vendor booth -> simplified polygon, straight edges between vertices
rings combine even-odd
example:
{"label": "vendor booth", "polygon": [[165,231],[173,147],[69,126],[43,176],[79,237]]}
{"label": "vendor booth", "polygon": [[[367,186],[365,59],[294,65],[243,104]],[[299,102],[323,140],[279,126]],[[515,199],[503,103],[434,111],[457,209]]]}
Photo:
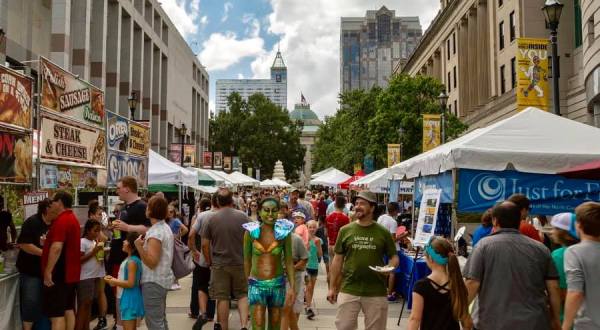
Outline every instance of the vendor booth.
{"label": "vendor booth", "polygon": [[336,169],[331,169],[324,174],[320,176],[316,177],[310,181],[310,185],[318,185],[330,187],[338,187],[339,184],[351,178],[351,176],[347,174]]}
{"label": "vendor booth", "polygon": [[345,190],[349,189],[351,184],[361,178],[365,177],[365,174],[363,170],[359,170],[352,176],[348,179],[342,182],[338,185],[340,189],[345,189]]}
{"label": "vendor booth", "polygon": [[[453,238],[458,224],[456,212],[482,212],[515,193],[525,194],[531,201],[531,214],[553,215],[557,213],[571,211],[582,202],[600,199],[600,181],[570,179],[554,174],[562,170],[600,158],[600,129],[564,118],[535,108],[528,108],[510,117],[484,128],[477,129],[457,139],[391,167],[390,171],[399,179],[415,179],[414,200],[416,207],[420,204],[423,194],[435,190],[439,190],[439,208],[434,234]],[[398,283],[398,291],[410,296],[410,290],[402,283]],[[399,276],[406,275],[405,270],[398,268]],[[419,279],[416,275],[408,285]]]}
{"label": "vendor booth", "polygon": [[244,174],[238,171],[231,172],[228,176],[238,182],[240,186],[252,187],[256,187],[260,185],[260,181],[259,181]]}

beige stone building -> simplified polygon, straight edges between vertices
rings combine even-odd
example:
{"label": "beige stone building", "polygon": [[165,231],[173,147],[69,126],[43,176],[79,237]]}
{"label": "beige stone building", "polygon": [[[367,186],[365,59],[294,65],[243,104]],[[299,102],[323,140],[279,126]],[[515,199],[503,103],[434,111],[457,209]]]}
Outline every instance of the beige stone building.
{"label": "beige stone building", "polygon": [[[516,97],[516,73],[517,37],[549,38],[550,32],[546,27],[544,15],[541,9],[545,0],[440,0],[441,9],[422,38],[418,46],[405,64],[396,66],[395,73],[404,73],[412,75],[423,74],[435,77],[445,84],[448,96],[448,110],[458,116],[473,129],[484,126],[513,114],[517,110]],[[560,64],[560,111],[563,116],[590,124],[595,124],[594,115],[600,116],[600,0],[562,0],[564,6],[558,30],[558,48]]]}
{"label": "beige stone building", "polygon": [[197,159],[201,159],[202,151],[208,146],[209,78],[206,71],[164,11],[158,0],[0,0],[0,26],[6,34],[6,41],[0,52],[0,63],[37,75],[37,59],[43,56],[105,91],[106,109],[129,117],[128,98],[134,91],[139,101],[134,119],[150,120],[152,149],[166,156],[169,144],[180,142],[179,129],[184,122],[188,131],[184,142],[197,144]]}
{"label": "beige stone building", "polygon": [[289,118],[302,124],[303,126],[300,142],[306,149],[304,159],[304,163],[300,177],[300,185],[305,186],[309,180],[312,174],[312,170],[313,158],[312,151],[314,147],[316,136],[318,129],[322,123],[316,114],[311,110],[310,105],[306,102],[302,95],[302,102],[295,104],[294,110],[289,113]]}

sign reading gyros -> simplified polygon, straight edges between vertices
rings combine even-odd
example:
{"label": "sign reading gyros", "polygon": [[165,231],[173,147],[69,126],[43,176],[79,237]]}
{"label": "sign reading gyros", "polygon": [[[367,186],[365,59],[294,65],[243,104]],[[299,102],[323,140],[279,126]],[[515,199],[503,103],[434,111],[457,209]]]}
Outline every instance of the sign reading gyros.
{"label": "sign reading gyros", "polygon": [[125,153],[110,151],[108,153],[108,178],[107,180],[108,186],[115,187],[119,179],[125,176],[132,176],[138,178],[138,184],[142,187],[147,186],[148,160],[147,158],[135,157]]}
{"label": "sign reading gyros", "polygon": [[32,97],[32,80],[25,76],[19,74],[14,71],[0,65],[0,122],[21,127],[27,129],[31,129]]}
{"label": "sign reading gyros", "polygon": [[45,110],[61,114],[91,125],[102,127],[105,115],[104,104],[104,93],[99,89],[79,79],[75,76],[44,58],[40,58],[41,96],[41,107]]}
{"label": "sign reading gyros", "polygon": [[100,167],[106,167],[106,150],[105,133],[101,130],[46,117],[42,117],[41,126],[40,153],[42,159],[57,161],[68,161]]}

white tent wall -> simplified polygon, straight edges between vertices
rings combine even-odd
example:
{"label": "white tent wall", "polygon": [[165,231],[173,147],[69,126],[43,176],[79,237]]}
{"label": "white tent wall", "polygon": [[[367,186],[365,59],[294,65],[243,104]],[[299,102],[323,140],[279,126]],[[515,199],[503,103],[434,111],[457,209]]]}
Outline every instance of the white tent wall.
{"label": "white tent wall", "polygon": [[198,176],[196,171],[188,170],[177,165],[150,149],[149,157],[148,184],[176,184],[192,186],[193,185],[197,185],[198,181]]}

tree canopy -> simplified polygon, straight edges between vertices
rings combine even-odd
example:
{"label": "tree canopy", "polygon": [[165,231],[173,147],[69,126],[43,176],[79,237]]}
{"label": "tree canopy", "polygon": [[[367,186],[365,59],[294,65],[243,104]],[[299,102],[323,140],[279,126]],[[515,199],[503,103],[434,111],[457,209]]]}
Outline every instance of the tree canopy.
{"label": "tree canopy", "polygon": [[[354,90],[340,94],[339,98],[340,108],[334,116],[328,117],[318,131],[314,151],[314,170],[316,171],[332,166],[349,173],[353,170],[354,164],[361,163],[368,154],[374,158],[376,168],[387,167],[387,143],[402,143],[402,159],[407,159],[422,152],[422,114],[441,114],[438,97],[444,87],[440,82],[433,78],[419,75],[415,77],[404,75],[395,75],[390,79],[388,87],[384,88],[375,87],[369,90]],[[467,128],[454,114],[446,112],[446,140],[448,141],[460,135]]]}
{"label": "tree canopy", "polygon": [[211,151],[222,151],[224,155],[239,156],[244,168],[260,169],[261,178],[271,177],[276,160],[282,160],[287,179],[294,180],[299,177],[298,171],[302,168],[304,159],[305,149],[300,143],[300,137],[302,130],[301,126],[289,118],[287,110],[281,108],[273,103],[261,93],[250,96],[246,102],[238,93],[234,92],[228,98],[229,112],[220,112],[218,116],[210,120],[210,141]]}

